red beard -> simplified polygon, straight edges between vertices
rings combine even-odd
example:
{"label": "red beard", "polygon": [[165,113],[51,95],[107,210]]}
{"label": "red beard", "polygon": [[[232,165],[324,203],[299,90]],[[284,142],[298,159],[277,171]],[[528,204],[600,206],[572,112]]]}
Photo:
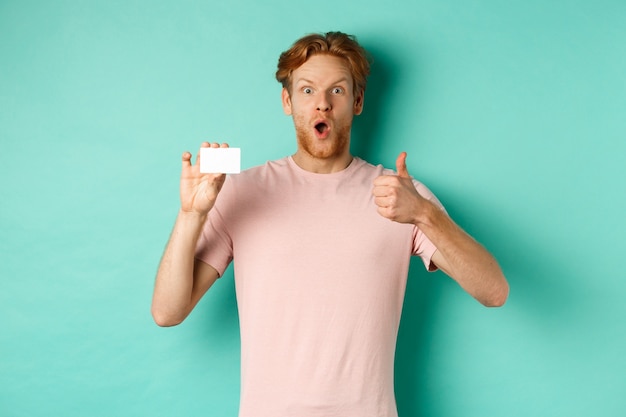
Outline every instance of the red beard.
{"label": "red beard", "polygon": [[328,137],[324,139],[319,139],[315,134],[315,128],[309,123],[294,117],[294,122],[298,144],[300,149],[312,156],[319,159],[328,159],[344,155],[349,146],[351,125],[338,126],[334,125]]}

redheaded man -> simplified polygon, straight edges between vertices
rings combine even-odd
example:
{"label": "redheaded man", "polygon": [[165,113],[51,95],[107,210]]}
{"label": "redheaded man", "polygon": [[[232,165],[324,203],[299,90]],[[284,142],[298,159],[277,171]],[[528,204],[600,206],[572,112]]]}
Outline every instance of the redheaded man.
{"label": "redheaded man", "polygon": [[[405,152],[399,154],[394,171],[370,164],[350,153],[352,118],[362,112],[369,66],[366,52],[353,37],[337,32],[304,36],[280,56],[276,77],[282,85],[282,103],[285,113],[293,118],[297,142],[296,154],[230,176],[200,173],[198,161],[191,163],[191,154],[183,153],[180,193],[181,208],[157,273],[152,310],[155,321],[163,327],[180,324],[233,260],[241,330],[241,390],[240,417],[330,417],[397,416],[393,383],[394,353],[410,258],[419,255],[429,271],[441,269],[477,300],[487,306],[502,306],[508,295],[508,285],[496,260],[448,216],[437,199],[425,186],[408,175]],[[203,147],[228,147],[224,144],[203,143]]]}

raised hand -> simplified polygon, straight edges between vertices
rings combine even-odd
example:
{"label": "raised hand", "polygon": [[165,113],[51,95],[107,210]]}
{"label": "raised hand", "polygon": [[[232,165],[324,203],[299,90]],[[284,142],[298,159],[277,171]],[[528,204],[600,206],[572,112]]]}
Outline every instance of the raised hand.
{"label": "raised hand", "polygon": [[[197,153],[195,164],[191,163],[192,154],[186,151],[182,156],[182,167],[180,187],[181,211],[204,215],[210,211],[214,204],[225,180],[225,174],[206,174],[200,172],[200,152]],[[229,144],[221,143],[223,144],[203,142],[201,147],[227,148]]]}
{"label": "raised hand", "polygon": [[377,177],[374,181],[374,187],[372,193],[375,198],[375,203],[378,207],[377,212],[384,217],[397,222],[417,224],[420,212],[427,200],[420,196],[415,187],[406,167],[406,162],[407,152],[402,152],[398,157],[396,163],[397,175],[385,175]]}

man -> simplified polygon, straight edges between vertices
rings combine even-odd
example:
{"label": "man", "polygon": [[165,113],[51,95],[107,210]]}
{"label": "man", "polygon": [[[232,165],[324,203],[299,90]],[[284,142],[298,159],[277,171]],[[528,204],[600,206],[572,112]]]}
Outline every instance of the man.
{"label": "man", "polygon": [[[155,321],[162,326],[176,325],[185,318],[233,259],[241,330],[242,360],[240,417],[397,416],[393,385],[393,357],[411,254],[420,256],[429,270],[441,269],[458,282],[468,293],[487,306],[501,306],[508,296],[508,285],[495,259],[451,220],[431,192],[408,175],[403,151],[396,160],[397,173],[368,163],[349,154],[351,120],[363,110],[365,81],[370,69],[365,52],[353,37],[338,32],[302,37],[279,58],[277,78],[283,85],[282,102],[285,113],[293,118],[297,140],[296,154],[229,177],[199,173],[199,161],[192,165],[190,153],[184,153],[181,180],[181,208],[157,274],[152,310]],[[229,146],[204,143],[203,147]]]}

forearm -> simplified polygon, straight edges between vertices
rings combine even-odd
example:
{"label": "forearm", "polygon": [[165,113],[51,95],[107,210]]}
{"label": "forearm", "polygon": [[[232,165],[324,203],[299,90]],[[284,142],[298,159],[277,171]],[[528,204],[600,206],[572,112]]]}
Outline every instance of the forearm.
{"label": "forearm", "polygon": [[180,323],[189,313],[192,307],[192,296],[194,284],[194,257],[196,244],[206,217],[198,214],[181,211],[178,215],[177,219],[159,266],[156,279],[152,305],[152,314],[158,325],[169,326]]}
{"label": "forearm", "polygon": [[489,306],[502,306],[506,300],[509,290],[508,284],[496,259],[481,245],[459,227],[447,214],[429,201],[416,219],[415,223],[437,248],[433,261],[443,271],[457,281],[462,288],[484,305]]}
{"label": "forearm", "polygon": [[375,179],[372,192],[379,215],[400,223],[412,223],[417,227],[430,239],[437,249],[433,255],[431,261],[454,279],[469,293],[484,305],[499,306],[505,302],[508,295],[508,284],[497,262],[493,256],[450,219],[444,211],[433,203],[420,195],[406,168],[406,153],[402,152],[396,161],[397,175],[382,175]]}

